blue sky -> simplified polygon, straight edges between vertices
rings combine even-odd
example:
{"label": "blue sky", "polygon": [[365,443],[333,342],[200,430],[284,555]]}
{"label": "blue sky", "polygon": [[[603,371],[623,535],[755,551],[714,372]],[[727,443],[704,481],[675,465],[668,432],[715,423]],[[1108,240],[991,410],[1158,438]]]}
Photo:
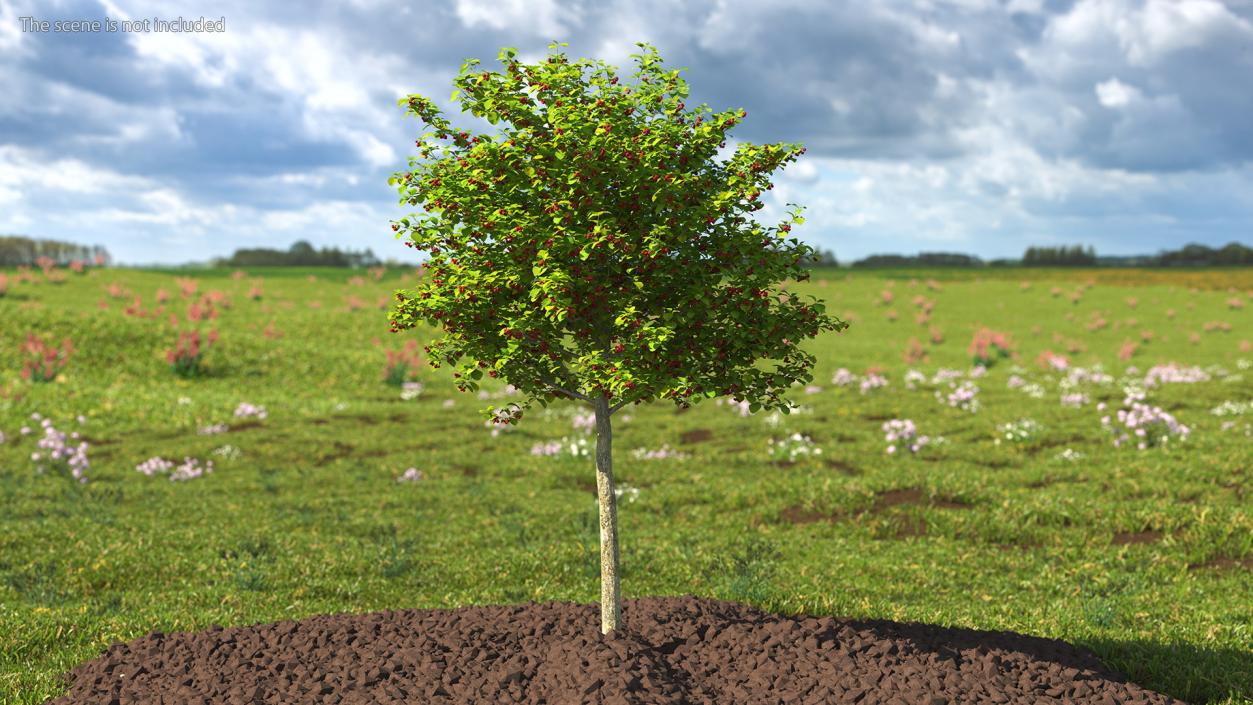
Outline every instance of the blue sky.
{"label": "blue sky", "polygon": [[[1019,256],[1028,244],[1091,244],[1102,254],[1131,254],[1200,243],[1253,242],[1253,3],[1249,0],[962,0],[870,1],[452,0],[416,3],[371,0],[331,3],[32,2],[0,0],[0,231],[104,245],[123,263],[199,261],[247,246],[285,247],[300,238],[319,246],[368,247],[381,257],[413,255],[392,237],[388,221],[411,212],[385,180],[405,165],[423,126],[396,106],[398,97],[417,92],[435,99],[457,124],[491,130],[450,103],[452,80],[467,57],[495,70],[500,47],[516,47],[524,61],[541,59],[552,40],[568,42],[567,56],[605,60],[628,79],[637,40],[656,45],[667,67],[684,69],[693,105],[746,109],[749,117],[731,135],[751,143],[800,142],[809,152],[779,175],[760,220],[774,223],[789,200],[806,206],[807,222],[793,233],[848,260],[882,252],[961,251],[988,257]],[[22,31],[22,15],[47,21],[225,18],[224,33],[38,33]]]}

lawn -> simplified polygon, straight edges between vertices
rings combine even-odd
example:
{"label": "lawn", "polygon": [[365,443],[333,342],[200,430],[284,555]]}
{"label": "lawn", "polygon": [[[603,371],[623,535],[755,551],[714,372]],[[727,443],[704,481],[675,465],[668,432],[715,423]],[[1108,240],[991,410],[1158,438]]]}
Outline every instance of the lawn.
{"label": "lawn", "polygon": [[[839,272],[823,271],[790,289],[819,296],[853,327],[806,345],[817,358],[812,386],[794,390],[795,414],[745,414],[728,399],[679,412],[669,402],[631,407],[614,416],[624,597],[691,594],[752,603],[774,612],[880,618],[1026,633],[1082,644],[1137,683],[1194,703],[1253,703],[1253,502],[1249,497],[1253,449],[1253,273],[1246,271],[1024,270]],[[110,645],[147,634],[259,623],[330,613],[600,598],[594,477],[583,408],[562,402],[494,435],[479,410],[510,398],[503,383],[483,387],[490,400],[456,392],[448,369],[420,368],[421,393],[384,384],[387,353],[432,333],[389,335],[385,307],[409,271],[279,270],[150,271],[105,269],[51,283],[37,273],[0,298],[0,704],[37,704],[64,692],[57,677]],[[1130,389],[1190,431],[1141,451],[1134,436],[1117,448],[1112,431]],[[220,339],[204,356],[205,376],[179,379],[165,360],[193,305]],[[66,469],[32,460],[44,421],[89,443],[83,484]],[[31,332],[74,349],[55,382],[23,380],[23,343]],[[967,347],[982,328],[1007,336],[1013,356],[980,373]],[[135,469],[153,457],[213,463],[213,472],[181,481]],[[884,423],[908,419],[930,440],[916,451],[885,439]],[[265,411],[236,417],[242,403]],[[422,479],[397,481],[411,467]]]}

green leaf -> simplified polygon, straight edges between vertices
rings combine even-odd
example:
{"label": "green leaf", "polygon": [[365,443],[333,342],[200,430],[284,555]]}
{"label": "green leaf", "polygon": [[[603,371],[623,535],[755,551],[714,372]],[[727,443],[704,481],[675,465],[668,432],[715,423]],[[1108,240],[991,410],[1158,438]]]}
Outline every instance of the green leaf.
{"label": "green leaf", "polygon": [[482,378],[482,371],[479,369],[474,369],[469,375],[471,379],[477,380]]}

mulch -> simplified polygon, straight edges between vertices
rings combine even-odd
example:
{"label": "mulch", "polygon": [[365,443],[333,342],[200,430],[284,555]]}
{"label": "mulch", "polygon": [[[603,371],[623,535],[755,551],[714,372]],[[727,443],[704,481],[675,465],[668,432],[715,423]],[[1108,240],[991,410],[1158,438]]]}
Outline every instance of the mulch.
{"label": "mulch", "polygon": [[164,634],[159,632],[109,647],[105,653],[64,675],[69,691],[44,705],[229,705],[329,703],[348,705],[522,703],[538,705],[823,704],[946,705],[986,703],[1167,705],[1181,702],[1131,683],[1105,667],[1092,653],[1060,641],[1015,634],[873,620],[773,615],[739,603],[684,596],[624,599],[620,627],[608,635],[600,634],[599,605],[555,602],[315,616],[297,621]]}

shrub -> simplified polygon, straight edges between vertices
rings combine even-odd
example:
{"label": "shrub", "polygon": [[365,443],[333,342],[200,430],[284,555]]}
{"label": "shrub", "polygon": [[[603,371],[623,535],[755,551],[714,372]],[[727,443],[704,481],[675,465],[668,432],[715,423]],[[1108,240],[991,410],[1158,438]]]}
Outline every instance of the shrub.
{"label": "shrub", "polygon": [[1009,358],[1012,351],[1008,335],[985,327],[978,330],[973,337],[968,350],[973,357],[973,365],[988,368],[992,367],[998,360]]}
{"label": "shrub", "polygon": [[387,357],[384,379],[389,386],[402,387],[405,383],[415,377],[417,369],[420,363],[417,351],[417,342],[412,340],[407,342],[404,348],[399,351],[386,351]]}
{"label": "shrub", "polygon": [[50,382],[56,379],[66,365],[73,350],[72,342],[68,337],[64,340],[61,347],[54,346],[33,334],[29,334],[21,347],[27,358],[21,374],[23,378],[36,382]]}
{"label": "shrub", "polygon": [[201,376],[204,372],[202,362],[204,353],[218,341],[218,331],[212,330],[203,340],[199,331],[181,332],[174,347],[167,351],[167,361],[178,376],[185,378],[193,378]]}

